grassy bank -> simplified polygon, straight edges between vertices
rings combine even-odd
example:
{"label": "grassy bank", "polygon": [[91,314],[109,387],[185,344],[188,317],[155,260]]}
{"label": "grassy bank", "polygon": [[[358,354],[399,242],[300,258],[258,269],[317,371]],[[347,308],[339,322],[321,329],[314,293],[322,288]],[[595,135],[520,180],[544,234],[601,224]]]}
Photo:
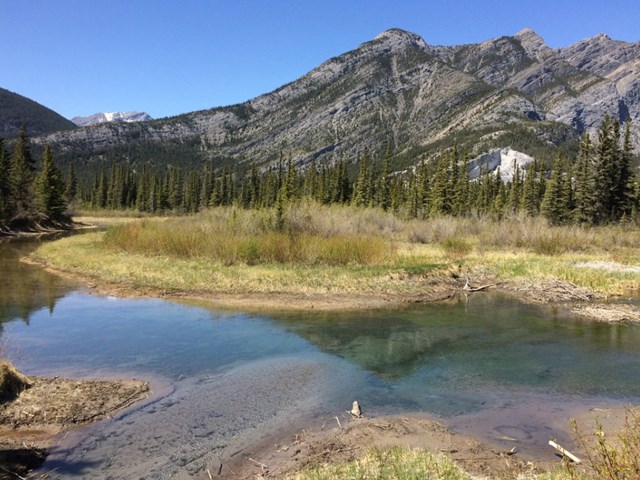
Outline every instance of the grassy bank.
{"label": "grassy bank", "polygon": [[[637,247],[638,228],[615,226],[586,229],[575,227],[549,227],[543,219],[520,218],[506,219],[499,223],[477,218],[440,218],[423,221],[402,221],[390,214],[377,210],[302,203],[290,206],[280,218],[275,210],[216,209],[188,217],[130,220],[125,224],[113,226],[105,233],[93,233],[44,244],[36,253],[37,260],[58,269],[131,286],[215,294],[280,293],[295,295],[353,294],[387,296],[420,296],[433,287],[432,277],[446,278],[471,272],[472,280],[480,274],[502,280],[524,280],[534,282],[554,278],[594,290],[605,295],[636,294],[640,291],[640,274],[624,266],[640,265],[640,251]],[[606,262],[610,268],[598,268],[594,262]]]}
{"label": "grassy bank", "polygon": [[[640,409],[626,409],[626,420],[618,432],[606,432],[597,420],[594,432],[589,435],[579,432],[575,426],[575,431],[582,448],[581,454],[582,464],[575,464],[567,460],[555,467],[542,469],[526,468],[517,465],[516,456],[507,469],[494,478],[529,480],[636,480],[640,474]],[[450,456],[442,453],[432,453],[423,449],[394,446],[380,449],[376,448],[370,449],[365,455],[350,462],[342,463],[318,463],[310,465],[287,477],[288,480],[351,480],[360,479],[397,480],[429,479],[440,480],[471,480],[479,477],[471,475],[454,462]]]}

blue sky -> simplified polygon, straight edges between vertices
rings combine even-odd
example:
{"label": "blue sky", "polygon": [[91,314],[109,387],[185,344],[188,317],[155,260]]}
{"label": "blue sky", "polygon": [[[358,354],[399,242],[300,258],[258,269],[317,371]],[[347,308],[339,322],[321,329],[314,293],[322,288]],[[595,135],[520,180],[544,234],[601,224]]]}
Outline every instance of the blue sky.
{"label": "blue sky", "polygon": [[533,28],[552,47],[563,47],[599,33],[606,33],[616,40],[640,41],[640,0],[438,0],[321,0],[0,0],[0,52],[3,64],[0,86],[33,99],[68,118],[104,111],[145,111],[156,118],[245,101],[294,80],[327,59],[352,49],[387,29],[397,27],[420,34],[428,44],[449,45],[478,42],[503,35],[511,35],[526,27]]}

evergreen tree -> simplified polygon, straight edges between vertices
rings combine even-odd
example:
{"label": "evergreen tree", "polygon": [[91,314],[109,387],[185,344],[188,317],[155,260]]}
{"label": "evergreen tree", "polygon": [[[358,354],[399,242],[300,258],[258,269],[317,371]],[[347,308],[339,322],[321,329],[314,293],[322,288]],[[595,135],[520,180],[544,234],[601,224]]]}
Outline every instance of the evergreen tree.
{"label": "evergreen tree", "polygon": [[513,177],[510,183],[507,199],[507,204],[506,208],[509,213],[516,214],[519,212],[521,205],[523,182],[520,167],[514,159],[513,170]]}
{"label": "evergreen tree", "polygon": [[78,182],[73,165],[71,165],[67,172],[67,175],[65,181],[65,187],[64,198],[68,205],[72,205],[76,201],[78,194]]}
{"label": "evergreen tree", "polygon": [[623,140],[622,151],[620,152],[618,165],[616,182],[614,186],[614,201],[615,205],[614,214],[615,218],[619,219],[631,213],[631,209],[633,204],[633,174],[631,168],[631,162],[633,151],[633,147],[631,139],[631,120],[626,120]]}
{"label": "evergreen tree", "polygon": [[522,190],[522,207],[525,213],[530,216],[536,216],[539,212],[541,202],[544,195],[545,186],[544,185],[544,178],[541,165],[537,160],[534,160],[533,164],[530,165],[526,172]]}
{"label": "evergreen tree", "polygon": [[594,223],[596,219],[596,191],[595,174],[592,156],[593,151],[590,137],[586,132],[582,137],[577,161],[574,167],[574,177],[575,181],[574,194],[574,201],[575,207],[573,213],[573,220],[580,225],[590,225]]}
{"label": "evergreen tree", "polygon": [[10,220],[10,194],[11,196],[10,179],[11,175],[9,159],[4,148],[4,140],[0,137],[0,226],[6,223]]}
{"label": "evergreen tree", "polygon": [[377,200],[377,205],[386,211],[391,207],[391,191],[389,178],[390,160],[392,156],[391,148],[389,146],[383,160],[382,169],[379,177],[376,183]]}
{"label": "evergreen tree", "polygon": [[433,178],[430,194],[430,216],[446,215],[451,213],[451,174],[453,161],[451,152],[448,152],[440,158],[438,162],[436,172]]}
{"label": "evergreen tree", "polygon": [[64,198],[64,193],[65,187],[61,171],[54,163],[50,147],[47,145],[44,151],[42,171],[38,175],[36,181],[36,204],[40,213],[53,220],[59,220],[65,217],[65,212],[67,207]]}
{"label": "evergreen tree", "polygon": [[366,147],[360,154],[358,175],[354,186],[353,197],[353,203],[357,206],[369,206],[371,199],[371,184],[370,180],[371,176],[371,172]]}
{"label": "evergreen tree", "polygon": [[564,157],[561,152],[557,158],[541,204],[541,212],[552,225],[559,225],[567,222],[571,217],[571,201],[570,188],[566,187],[570,184],[565,165]]}
{"label": "evergreen tree", "polygon": [[31,216],[34,212],[34,190],[33,186],[36,172],[35,163],[30,153],[29,140],[27,136],[26,130],[23,126],[20,131],[19,136],[15,144],[13,154],[11,160],[10,197],[12,216],[16,217],[25,218]]}
{"label": "evergreen tree", "polygon": [[596,195],[595,199],[596,219],[596,224],[604,223],[613,220],[613,214],[615,206],[615,199],[616,171],[617,139],[614,138],[615,127],[614,123],[609,116],[606,116],[598,132],[598,143],[595,149],[596,158],[595,161],[595,173]]}

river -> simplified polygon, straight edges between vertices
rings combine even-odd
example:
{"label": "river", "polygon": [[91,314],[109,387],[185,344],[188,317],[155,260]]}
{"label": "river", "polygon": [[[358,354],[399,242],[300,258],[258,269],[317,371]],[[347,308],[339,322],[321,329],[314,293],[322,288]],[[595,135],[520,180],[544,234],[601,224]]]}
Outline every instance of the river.
{"label": "river", "polygon": [[557,309],[528,305],[503,295],[480,293],[443,303],[357,312],[288,312],[257,314],[220,310],[204,303],[190,304],[154,299],[124,299],[94,295],[85,287],[17,261],[37,246],[35,241],[0,242],[0,320],[2,349],[18,368],[29,375],[66,376],[85,378],[142,378],[150,380],[155,391],[151,398],[113,419],[73,432],[60,439],[43,468],[55,471],[52,478],[189,478],[200,475],[219,458],[279,431],[290,432],[346,411],[357,398],[369,416],[409,412],[426,412],[442,419],[456,431],[494,442],[516,442],[523,453],[537,458],[554,457],[546,442],[552,437],[569,443],[567,420],[575,411],[640,402],[640,326],[595,324],[571,319]]}

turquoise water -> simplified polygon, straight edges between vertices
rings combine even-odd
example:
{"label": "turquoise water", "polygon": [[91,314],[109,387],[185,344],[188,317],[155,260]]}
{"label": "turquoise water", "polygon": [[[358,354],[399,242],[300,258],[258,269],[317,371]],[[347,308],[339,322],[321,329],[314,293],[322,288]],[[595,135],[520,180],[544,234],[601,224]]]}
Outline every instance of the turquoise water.
{"label": "turquoise water", "polygon": [[[172,415],[181,417],[186,426],[169,430],[165,442],[189,445],[191,432],[187,418],[200,419],[207,406],[192,399],[215,394],[222,412],[216,418],[229,416],[248,402],[260,416],[231,427],[217,423],[207,429],[221,435],[221,449],[243,432],[267,423],[289,404],[295,409],[305,409],[305,416],[332,415],[347,408],[356,397],[370,413],[426,411],[449,419],[475,417],[536,400],[560,409],[570,398],[586,408],[612,401],[640,403],[640,326],[630,325],[600,325],[572,320],[554,309],[527,305],[505,296],[483,293],[445,303],[384,310],[337,313],[312,312],[253,315],[154,299],[119,299],[93,295],[38,268],[18,263],[16,258],[34,248],[32,244],[0,244],[1,289],[0,294],[0,323],[4,348],[19,368],[29,374],[54,375],[163,378],[175,387],[162,421],[170,424]],[[133,426],[118,425],[99,447],[77,446],[65,454],[68,464],[82,448],[83,455],[114,456],[100,449],[109,448],[117,451],[130,428],[138,432],[127,442],[127,449],[140,449],[140,455],[150,454],[152,435],[146,439],[139,431],[152,429],[154,407],[146,406],[128,416]],[[526,441],[543,443],[546,430]],[[58,463],[55,467],[71,476],[74,470]],[[97,479],[95,470],[76,474]],[[126,457],[122,455],[122,465],[110,467],[127,470]],[[508,428],[526,428],[513,419]]]}

